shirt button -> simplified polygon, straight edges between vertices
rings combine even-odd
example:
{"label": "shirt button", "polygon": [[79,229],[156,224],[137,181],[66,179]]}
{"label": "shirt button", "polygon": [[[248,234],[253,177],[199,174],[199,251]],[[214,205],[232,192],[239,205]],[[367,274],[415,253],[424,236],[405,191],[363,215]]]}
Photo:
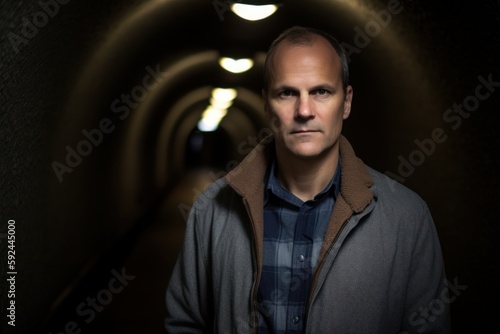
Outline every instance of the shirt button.
{"label": "shirt button", "polygon": [[292,322],[295,324],[297,324],[299,322],[299,318],[300,317],[296,316],[292,318]]}
{"label": "shirt button", "polygon": [[305,256],[303,255],[299,255],[298,258],[299,261],[302,262],[305,260]]}

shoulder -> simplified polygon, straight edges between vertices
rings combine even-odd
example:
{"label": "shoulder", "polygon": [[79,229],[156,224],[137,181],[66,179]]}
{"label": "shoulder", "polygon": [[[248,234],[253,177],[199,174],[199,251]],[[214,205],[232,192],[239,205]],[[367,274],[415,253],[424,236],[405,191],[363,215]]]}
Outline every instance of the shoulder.
{"label": "shoulder", "polygon": [[208,185],[196,198],[193,205],[193,210],[199,211],[212,210],[216,209],[222,204],[226,203],[230,198],[234,198],[234,192],[227,182],[225,178],[221,177]]}
{"label": "shoulder", "polygon": [[[434,221],[432,215],[426,202],[417,192],[389,177],[369,167],[369,172],[373,180],[372,192],[374,201],[373,216],[380,224],[384,226],[386,234],[400,239],[411,248],[415,247],[417,240],[427,240],[432,243],[438,242]],[[388,232],[392,230],[394,234]]]}
{"label": "shoulder", "polygon": [[229,245],[238,242],[243,245],[249,234],[248,223],[248,219],[246,215],[246,210],[241,197],[228,183],[226,179],[223,177],[211,183],[199,194],[190,210],[187,221],[186,228],[197,236],[197,241],[204,247],[216,247],[219,245]]}
{"label": "shoulder", "polygon": [[403,211],[414,213],[418,211],[422,213],[427,213],[428,209],[427,204],[423,198],[413,190],[384,174],[368,166],[367,167],[373,182],[372,191],[374,196],[379,203],[392,207],[394,210]]}

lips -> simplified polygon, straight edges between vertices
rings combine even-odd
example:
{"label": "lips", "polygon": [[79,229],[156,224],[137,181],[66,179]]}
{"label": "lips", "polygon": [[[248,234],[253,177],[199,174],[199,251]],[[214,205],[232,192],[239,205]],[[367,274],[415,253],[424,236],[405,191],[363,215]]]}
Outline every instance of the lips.
{"label": "lips", "polygon": [[299,130],[295,130],[291,131],[291,134],[310,133],[318,132],[317,130],[301,129]]}

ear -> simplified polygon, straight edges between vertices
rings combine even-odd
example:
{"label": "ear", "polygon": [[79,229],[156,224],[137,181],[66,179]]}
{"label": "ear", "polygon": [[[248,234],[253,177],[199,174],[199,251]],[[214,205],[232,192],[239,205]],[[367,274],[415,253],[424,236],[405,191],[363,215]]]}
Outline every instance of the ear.
{"label": "ear", "polygon": [[348,85],[346,88],[346,92],[344,102],[343,118],[344,120],[348,118],[350,114],[351,110],[352,101],[353,95],[353,91],[352,86]]}

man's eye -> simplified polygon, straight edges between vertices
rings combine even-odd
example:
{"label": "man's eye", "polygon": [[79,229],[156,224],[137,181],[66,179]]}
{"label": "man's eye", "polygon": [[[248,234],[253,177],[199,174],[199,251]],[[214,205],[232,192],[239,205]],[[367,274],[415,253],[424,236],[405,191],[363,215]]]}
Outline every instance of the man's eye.
{"label": "man's eye", "polygon": [[324,95],[328,94],[328,91],[324,89],[318,89],[317,92],[318,95]]}
{"label": "man's eye", "polygon": [[284,97],[289,97],[293,95],[292,91],[290,90],[285,90],[281,92],[280,91],[279,96]]}

